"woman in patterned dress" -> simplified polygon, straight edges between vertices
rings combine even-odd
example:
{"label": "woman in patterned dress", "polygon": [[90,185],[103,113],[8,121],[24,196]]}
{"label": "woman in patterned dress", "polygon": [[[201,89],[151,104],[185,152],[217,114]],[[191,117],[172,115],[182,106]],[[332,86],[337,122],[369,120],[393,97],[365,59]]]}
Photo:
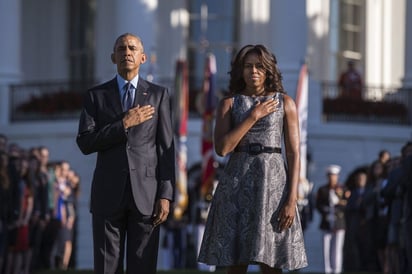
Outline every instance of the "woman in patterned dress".
{"label": "woman in patterned dress", "polygon": [[[264,274],[282,273],[282,269],[297,269],[307,266],[307,261],[301,225],[297,208],[297,189],[299,177],[300,162],[299,147],[300,141],[296,106],[292,98],[285,94],[281,80],[281,75],[277,67],[276,57],[263,45],[247,45],[240,50],[233,61],[230,73],[229,95],[222,99],[218,107],[214,135],[214,146],[218,155],[223,156],[230,154],[229,160],[216,188],[207,221],[198,260],[203,263],[226,267],[228,274],[246,273],[249,264],[258,264]],[[282,154],[282,140],[285,150]]]}

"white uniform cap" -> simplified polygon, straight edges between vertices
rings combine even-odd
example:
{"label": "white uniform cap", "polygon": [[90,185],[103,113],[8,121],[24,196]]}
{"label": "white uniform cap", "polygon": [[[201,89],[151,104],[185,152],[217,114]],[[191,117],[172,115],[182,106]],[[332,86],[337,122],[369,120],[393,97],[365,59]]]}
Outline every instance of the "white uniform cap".
{"label": "white uniform cap", "polygon": [[341,169],[342,168],[338,165],[329,165],[326,170],[327,172],[327,174],[339,174]]}

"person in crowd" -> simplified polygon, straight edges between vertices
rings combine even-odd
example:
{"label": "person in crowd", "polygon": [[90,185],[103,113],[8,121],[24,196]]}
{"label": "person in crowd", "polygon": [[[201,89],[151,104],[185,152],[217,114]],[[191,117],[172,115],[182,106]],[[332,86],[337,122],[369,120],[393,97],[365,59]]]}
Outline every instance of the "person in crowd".
{"label": "person in crowd", "polygon": [[387,185],[381,190],[381,194],[388,206],[388,231],[387,235],[388,265],[388,272],[394,274],[404,273],[401,267],[404,263],[404,253],[400,246],[401,236],[402,204],[402,190],[401,185],[402,175],[401,162],[405,155],[404,148],[401,151],[401,156],[392,158],[389,163],[390,167],[388,172]]}
{"label": "person in crowd", "polygon": [[367,271],[366,264],[368,256],[370,252],[367,248],[371,244],[367,242],[369,232],[365,220],[364,200],[366,191],[367,175],[366,171],[359,170],[354,175],[354,181],[355,187],[351,191],[345,210],[345,220],[346,226],[344,244],[344,270],[347,272],[352,272]]}
{"label": "person in crowd", "polygon": [[[5,261],[6,251],[8,244],[7,239],[8,233],[8,221],[10,213],[11,205],[11,196],[10,192],[11,186],[8,169],[8,156],[5,150],[0,150],[0,273],[2,273],[3,266]],[[1,143],[1,136],[0,141]]]}
{"label": "person in crowd", "polygon": [[73,241],[76,217],[77,216],[76,209],[77,209],[76,204],[77,198],[79,194],[79,187],[80,179],[78,175],[71,169],[70,169],[67,175],[67,184],[64,189],[63,196],[65,211],[65,221],[63,225],[64,229],[63,238],[63,248],[62,261],[61,268],[65,270],[69,267],[71,257],[73,250]]}
{"label": "person in crowd", "polygon": [[29,173],[28,175],[32,186],[34,199],[33,210],[33,215],[31,219],[30,232],[30,242],[32,249],[32,255],[33,269],[37,269],[44,268],[42,256],[44,256],[43,250],[41,249],[42,245],[44,230],[49,218],[48,205],[48,180],[47,175],[42,168],[43,162],[48,159],[48,150],[43,147],[35,147],[31,149],[30,158]]}
{"label": "person in crowd", "polygon": [[0,134],[0,152],[7,152],[8,143],[8,139],[6,135],[2,134]]}
{"label": "person in crowd", "polygon": [[387,244],[388,220],[388,206],[381,194],[381,190],[385,187],[386,182],[386,166],[379,161],[374,161],[370,166],[368,172],[368,179],[365,197],[365,216],[369,231],[368,237],[372,237],[369,242],[372,244],[370,251],[369,258],[370,258],[368,271],[381,271],[387,274],[388,270],[387,257],[387,252],[386,248]]}
{"label": "person in crowd", "polygon": [[402,172],[402,179],[401,183],[403,196],[403,210],[402,223],[403,221],[402,235],[406,257],[406,265],[404,269],[406,273],[412,273],[412,216],[412,142],[407,142],[405,150],[405,159],[403,159],[401,164]]}
{"label": "person in crowd", "polygon": [[49,189],[49,173],[48,169],[49,157],[49,150],[46,146],[41,146],[38,148],[39,152],[39,159],[40,163],[39,172],[39,176],[42,183],[41,190],[42,194],[40,198],[41,199],[43,200],[40,207],[39,212],[40,210],[40,217],[42,224],[43,229],[47,224],[50,218],[50,210],[49,206],[50,202]]}
{"label": "person in crowd", "polygon": [[358,100],[362,100],[362,87],[363,83],[362,78],[360,74],[356,69],[355,67],[355,63],[352,59],[347,62],[347,70],[342,73],[339,78],[338,84],[340,89],[340,97],[345,98]]}
{"label": "person in crowd", "polygon": [[15,232],[15,238],[13,243],[9,247],[8,257],[7,261],[6,274],[29,274],[31,271],[31,258],[30,235],[30,230],[29,226],[33,210],[34,199],[32,182],[29,177],[29,168],[30,160],[24,157],[19,160],[20,166],[20,175],[21,195],[18,200],[20,204],[17,220],[13,224],[13,228]]}
{"label": "person in crowd", "polygon": [[[231,65],[229,89],[231,93],[221,100],[217,110],[216,123],[214,133],[214,145],[216,153],[220,156],[231,154],[222,174],[214,194],[207,220],[199,254],[198,261],[205,264],[226,267],[228,274],[246,273],[249,264],[259,264],[263,273],[281,273],[283,269],[299,269],[308,265],[297,204],[299,173],[299,139],[298,118],[294,101],[284,92],[281,75],[275,55],[262,45],[246,45],[236,55]],[[286,168],[282,154],[281,142],[284,137],[285,142]]]}
{"label": "person in crowd", "polygon": [[302,178],[299,180],[298,189],[298,198],[297,202],[303,231],[305,231],[310,222],[313,220],[313,183],[306,179],[307,178]]}
{"label": "person in crowd", "polygon": [[55,258],[58,262],[56,266],[61,269],[65,270],[68,268],[72,251],[72,247],[73,227],[76,215],[75,213],[72,196],[74,191],[71,181],[72,171],[68,162],[62,161],[60,164],[60,172],[56,174],[55,197],[55,211],[56,217],[60,222],[59,229],[52,253],[52,259]]}
{"label": "person in crowd", "polygon": [[139,68],[147,59],[141,39],[133,34],[127,33],[119,36],[115,41],[111,58],[118,70],[115,78],[105,83],[92,88],[85,95],[84,107],[81,114],[76,142],[83,154],[98,153],[91,191],[91,206],[93,230],[94,260],[94,273],[121,273],[123,269],[123,262],[125,243],[127,238],[126,263],[127,273],[156,273],[157,258],[159,243],[159,225],[167,220],[170,209],[170,203],[174,200],[175,182],[175,158],[172,121],[171,98],[167,88],[151,83],[139,77]]}
{"label": "person in crowd", "polygon": [[57,178],[56,174],[60,172],[60,165],[61,161],[55,161],[51,162],[48,162],[46,167],[47,175],[47,206],[47,210],[48,214],[46,215],[45,224],[43,232],[44,237],[42,238],[39,249],[41,251],[39,255],[39,261],[36,267],[43,269],[54,269],[58,265],[56,262],[56,242],[58,237],[58,233],[60,229],[60,220],[56,219],[55,203],[56,196],[55,193],[55,186]]}
{"label": "person in crowd", "polygon": [[339,178],[341,167],[337,165],[330,165],[327,169],[327,183],[318,189],[316,197],[316,208],[321,215],[320,229],[323,231],[323,243],[324,269],[325,273],[342,273],[343,265],[343,249],[345,234],[345,211],[347,200],[350,194],[339,182]]}
{"label": "person in crowd", "polygon": [[385,150],[380,150],[378,154],[378,161],[382,163],[384,165],[388,163],[391,158],[391,155],[389,151],[384,149]]}
{"label": "person in crowd", "polygon": [[65,227],[67,219],[67,212],[65,200],[67,190],[68,186],[67,178],[70,168],[70,164],[65,161],[61,161],[57,163],[55,171],[54,198],[53,197],[54,204],[53,209],[54,225],[53,227],[55,232],[51,234],[55,236],[53,243],[49,259],[50,259],[50,265],[52,269],[57,268],[62,268],[62,262],[65,246],[65,240],[67,233],[67,231]]}
{"label": "person in crowd", "polygon": [[356,189],[356,185],[357,177],[359,173],[363,173],[367,174],[367,173],[369,166],[370,165],[361,165],[356,167],[355,167],[348,175],[345,181],[344,182],[344,186],[348,191],[352,191]]}
{"label": "person in crowd", "polygon": [[21,207],[21,199],[23,191],[24,184],[22,179],[23,155],[23,149],[16,143],[10,143],[7,148],[8,160],[8,172],[10,184],[9,195],[10,193],[10,202],[11,202],[8,216],[6,225],[7,229],[7,245],[6,249],[7,257],[5,269],[5,273],[11,273],[13,268],[13,249],[16,244],[17,238],[17,228],[16,224],[19,218]]}

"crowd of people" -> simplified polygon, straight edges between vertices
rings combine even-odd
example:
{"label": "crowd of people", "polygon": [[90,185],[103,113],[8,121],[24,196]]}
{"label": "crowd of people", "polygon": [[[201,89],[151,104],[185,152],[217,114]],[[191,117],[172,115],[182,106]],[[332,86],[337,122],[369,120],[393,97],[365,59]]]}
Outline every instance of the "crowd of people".
{"label": "crowd of people", "polygon": [[318,189],[315,197],[315,206],[321,217],[320,228],[323,233],[324,268],[326,273],[357,272],[392,273],[390,274],[412,273],[411,242],[410,230],[412,202],[411,196],[412,148],[412,142],[407,142],[402,148],[399,156],[392,157],[388,151],[383,150],[379,153],[379,157],[369,165],[357,168],[350,174],[344,183],[339,182],[340,166],[336,165],[329,166],[327,170],[327,183]]}
{"label": "crowd of people", "polygon": [[76,202],[79,190],[80,179],[77,173],[70,168],[70,164],[66,161],[49,162],[49,149],[44,146],[34,147],[27,149],[9,141],[6,135],[0,133],[0,267],[0,274],[28,274],[37,269],[66,269],[73,263],[72,258],[73,242],[75,230],[76,210]]}

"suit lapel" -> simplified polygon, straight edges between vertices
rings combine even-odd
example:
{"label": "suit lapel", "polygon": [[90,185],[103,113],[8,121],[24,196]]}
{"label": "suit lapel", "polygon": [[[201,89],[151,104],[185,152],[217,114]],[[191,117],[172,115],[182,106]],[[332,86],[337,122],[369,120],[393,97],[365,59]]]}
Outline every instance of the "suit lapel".
{"label": "suit lapel", "polygon": [[107,99],[108,104],[111,104],[112,107],[116,113],[122,113],[123,111],[122,102],[121,104],[119,89],[118,87],[116,78],[113,79],[113,80],[109,82],[108,88],[106,89],[106,93],[105,95]]}
{"label": "suit lapel", "polygon": [[149,86],[146,81],[142,79],[139,76],[139,80],[136,89],[135,93],[135,97],[134,106],[141,105],[139,106],[147,105],[149,101],[150,95],[151,95],[148,88]]}

